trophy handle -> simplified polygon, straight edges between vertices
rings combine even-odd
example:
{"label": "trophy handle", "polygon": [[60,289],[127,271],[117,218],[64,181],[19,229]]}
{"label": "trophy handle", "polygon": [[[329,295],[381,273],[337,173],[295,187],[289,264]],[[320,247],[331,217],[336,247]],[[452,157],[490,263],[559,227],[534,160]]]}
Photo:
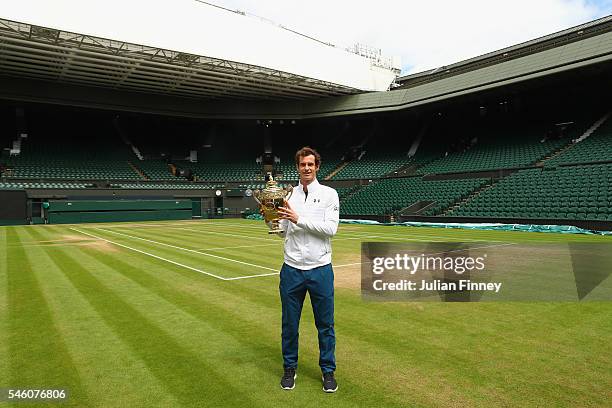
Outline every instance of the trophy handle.
{"label": "trophy handle", "polygon": [[261,191],[257,189],[253,191],[253,197],[257,203],[261,206],[262,204],[259,198]]}
{"label": "trophy handle", "polygon": [[287,194],[285,198],[286,201],[288,201],[291,196],[293,192],[293,187],[294,186],[290,185],[286,187]]}

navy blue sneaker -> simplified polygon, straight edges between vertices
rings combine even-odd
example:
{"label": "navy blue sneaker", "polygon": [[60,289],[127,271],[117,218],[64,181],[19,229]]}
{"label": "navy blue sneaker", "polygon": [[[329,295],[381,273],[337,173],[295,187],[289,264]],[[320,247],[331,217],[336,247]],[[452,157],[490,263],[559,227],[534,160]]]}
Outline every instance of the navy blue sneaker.
{"label": "navy blue sneaker", "polygon": [[333,393],[337,391],[338,387],[337,383],[334,377],[334,372],[326,372],[328,373],[323,373],[323,391],[327,393]]}
{"label": "navy blue sneaker", "polygon": [[295,386],[295,380],[297,376],[295,368],[286,368],[285,367],[283,376],[282,376],[280,384],[282,389],[287,390],[292,390]]}

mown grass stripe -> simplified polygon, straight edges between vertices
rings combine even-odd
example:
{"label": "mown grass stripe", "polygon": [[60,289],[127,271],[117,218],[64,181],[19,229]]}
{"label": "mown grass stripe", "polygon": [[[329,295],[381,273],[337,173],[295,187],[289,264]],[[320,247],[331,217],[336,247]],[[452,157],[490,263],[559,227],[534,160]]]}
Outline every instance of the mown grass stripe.
{"label": "mown grass stripe", "polygon": [[241,392],[239,388],[215,374],[216,369],[198,358],[198,356],[184,348],[163,329],[153,324],[129,304],[103,284],[73,258],[60,249],[49,254],[56,266],[60,268],[73,285],[78,290],[105,321],[142,361],[146,364],[149,369],[165,386],[168,392],[183,404],[191,406],[199,404],[208,405],[230,404],[235,405],[248,404],[249,397]]}
{"label": "mown grass stripe", "polygon": [[[544,375],[551,384],[549,399],[554,400],[554,393],[558,394],[557,399],[566,398],[570,401],[602,400],[601,390],[605,387],[595,378],[602,374],[601,365],[603,360],[592,354],[592,350],[612,350],[612,345],[599,337],[590,337],[579,329],[570,331],[555,322],[556,318],[565,322],[570,321],[568,314],[552,309],[549,304],[484,303],[459,305],[439,303],[411,304],[364,304],[357,298],[341,295],[340,306],[337,310],[339,332],[344,330],[352,336],[373,342],[369,348],[393,353],[402,350],[395,361],[410,363],[420,368],[428,376],[436,375],[441,384],[456,382],[456,386],[465,389],[496,387],[504,392],[509,403],[532,396],[533,387]],[[576,376],[581,377],[580,385],[563,390],[551,385],[557,381],[568,382]],[[610,321],[592,316],[589,327],[601,336],[603,323]],[[473,397],[483,401],[490,397],[491,390],[482,390]],[[348,311],[355,316],[362,316],[362,323],[342,316]],[[560,305],[572,311],[592,306]],[[584,354],[584,360],[571,361],[575,352]],[[380,332],[381,338],[373,337],[371,332]],[[590,361],[588,366],[580,367],[582,361]],[[372,321],[372,315],[378,316],[378,323]],[[507,372],[513,372],[511,378],[505,378]],[[546,315],[554,311],[555,318]],[[599,393],[587,392],[599,389]],[[488,405],[495,401],[487,400]],[[551,367],[558,367],[550,372]]]}
{"label": "mown grass stripe", "polygon": [[[149,371],[142,361],[133,353],[104,321],[50,259],[48,253],[57,249],[45,248],[43,249],[30,249],[30,257],[33,265],[44,266],[46,279],[40,281],[41,287],[56,318],[57,325],[65,335],[65,342],[79,371],[81,381],[87,389],[91,400],[99,406],[150,406],[158,404],[165,406],[178,406],[179,402],[166,392],[165,388]],[[60,229],[32,228],[26,231],[40,240],[56,238]],[[72,250],[79,248],[75,245]]]}
{"label": "mown grass stripe", "polygon": [[[73,397],[67,402],[71,406],[81,406],[83,401],[87,404],[88,398],[71,356],[65,344],[62,333],[57,329],[54,317],[42,292],[37,278],[26,252],[18,246],[7,251],[8,297],[10,372],[10,387],[40,388],[54,388],[67,387]],[[8,228],[7,233],[8,241],[19,243],[21,240],[15,228]]]}
{"label": "mown grass stripe", "polygon": [[[89,249],[83,249],[90,255],[139,285],[149,290],[189,314],[207,324],[213,325],[218,330],[230,336],[241,345],[241,352],[252,359],[252,364],[256,365],[257,370],[267,375],[263,378],[249,378],[247,373],[235,378],[239,382],[252,382],[271,391],[278,390],[278,377],[281,372],[280,345],[278,330],[270,331],[269,325],[275,314],[278,321],[279,305],[272,310],[266,312],[253,303],[249,312],[238,313],[237,303],[244,303],[242,293],[233,294],[234,288],[219,282],[206,282],[216,287],[209,290],[224,291],[224,307],[207,300],[208,296],[204,293],[199,296],[186,292],[153,275],[149,272],[112,256]],[[344,386],[352,388],[350,393],[344,394],[345,402],[373,404],[383,402],[388,406],[403,406],[392,397],[372,394],[371,390],[365,389],[358,383],[347,377],[344,381]],[[311,382],[319,383],[320,374],[316,366],[316,355],[310,355],[310,364],[303,364],[300,369],[301,375],[308,377]],[[253,393],[253,399],[261,398],[263,406],[275,402],[282,403],[283,393],[276,395]],[[322,394],[314,393],[313,399]],[[307,350],[302,349],[302,355]]]}
{"label": "mown grass stripe", "polygon": [[[397,337],[389,331],[386,325],[381,323],[381,317],[376,310],[362,304],[359,312],[350,317],[338,308],[337,319],[339,331],[342,334],[339,350],[351,348],[347,345],[368,341],[369,348],[362,349],[364,354],[368,354],[370,349],[379,349],[382,342],[389,347],[382,350],[389,350],[390,354],[384,356],[389,357],[389,362],[409,364],[409,355],[394,357],[394,352],[398,350],[397,339],[401,342],[407,339]],[[253,309],[259,310],[259,314],[273,314],[280,309],[276,297],[276,290],[270,297],[270,290],[269,286],[256,290],[252,287],[241,287],[234,285],[226,288],[240,298],[254,304]],[[310,325],[312,321],[309,309],[309,305],[305,305],[303,324]],[[362,329],[340,331],[344,327],[354,327]],[[426,340],[416,341],[416,344],[428,346]],[[381,337],[373,334],[379,331],[386,334]],[[340,368],[351,372],[346,365],[342,364]],[[390,322],[389,327],[395,327],[396,323]],[[439,348],[432,347],[431,350],[438,352]],[[234,309],[238,309],[238,304],[234,304]],[[119,270],[126,270],[122,266]],[[229,298],[225,302],[232,302]],[[308,330],[308,326],[301,330]],[[422,355],[426,359],[426,352]],[[315,374],[314,370],[308,372]],[[230,316],[230,321],[235,318]],[[384,371],[379,373],[384,376]],[[402,320],[400,316],[398,322]],[[385,361],[385,365],[390,364]]]}
{"label": "mown grass stripe", "polygon": [[[218,354],[211,345],[218,344],[223,344],[229,349],[236,348],[237,343],[229,336],[204,321],[187,313],[153,292],[117,272],[119,266],[112,267],[102,262],[93,255],[100,254],[108,255],[111,260],[116,258],[115,254],[107,253],[91,248],[78,248],[68,252],[76,260],[106,287],[127,302],[153,324],[163,328],[173,328],[169,334],[175,338],[178,343],[204,358]],[[121,256],[122,262],[157,276],[167,272],[152,263],[135,261],[133,253]],[[201,279],[211,282],[211,280],[204,277]],[[168,287],[175,287],[172,283]],[[218,351],[223,352],[222,348]]]}

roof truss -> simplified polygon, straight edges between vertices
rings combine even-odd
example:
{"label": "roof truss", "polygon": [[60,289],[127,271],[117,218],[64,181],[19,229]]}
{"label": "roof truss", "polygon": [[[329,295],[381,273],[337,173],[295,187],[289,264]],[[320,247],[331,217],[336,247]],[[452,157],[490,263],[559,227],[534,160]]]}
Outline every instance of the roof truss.
{"label": "roof truss", "polygon": [[357,89],[259,66],[102,38],[0,19],[0,75],[25,77],[65,83],[70,83],[202,99],[279,100],[299,100],[361,93]]}

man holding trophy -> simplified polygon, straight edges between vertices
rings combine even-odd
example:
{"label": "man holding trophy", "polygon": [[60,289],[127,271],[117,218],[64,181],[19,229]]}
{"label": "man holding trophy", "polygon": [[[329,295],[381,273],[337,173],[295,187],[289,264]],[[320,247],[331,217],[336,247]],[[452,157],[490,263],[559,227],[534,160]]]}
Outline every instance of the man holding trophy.
{"label": "man holding trophy", "polygon": [[281,269],[279,287],[282,306],[282,351],[284,363],[284,374],[281,380],[281,387],[287,390],[294,389],[298,357],[299,323],[305,295],[309,293],[318,334],[320,356],[319,363],[323,377],[323,391],[328,392],[335,392],[338,387],[334,376],[335,366],[334,295],[334,277],[331,261],[331,237],[336,234],[339,221],[339,200],[337,192],[331,188],[320,184],[316,178],[321,162],[320,154],[307,146],[297,151],[295,159],[300,179],[298,186],[287,191],[279,188],[273,180],[269,181],[263,192],[256,192],[255,197],[260,204],[262,213],[271,229],[270,233],[274,233],[284,238],[284,262]]}

